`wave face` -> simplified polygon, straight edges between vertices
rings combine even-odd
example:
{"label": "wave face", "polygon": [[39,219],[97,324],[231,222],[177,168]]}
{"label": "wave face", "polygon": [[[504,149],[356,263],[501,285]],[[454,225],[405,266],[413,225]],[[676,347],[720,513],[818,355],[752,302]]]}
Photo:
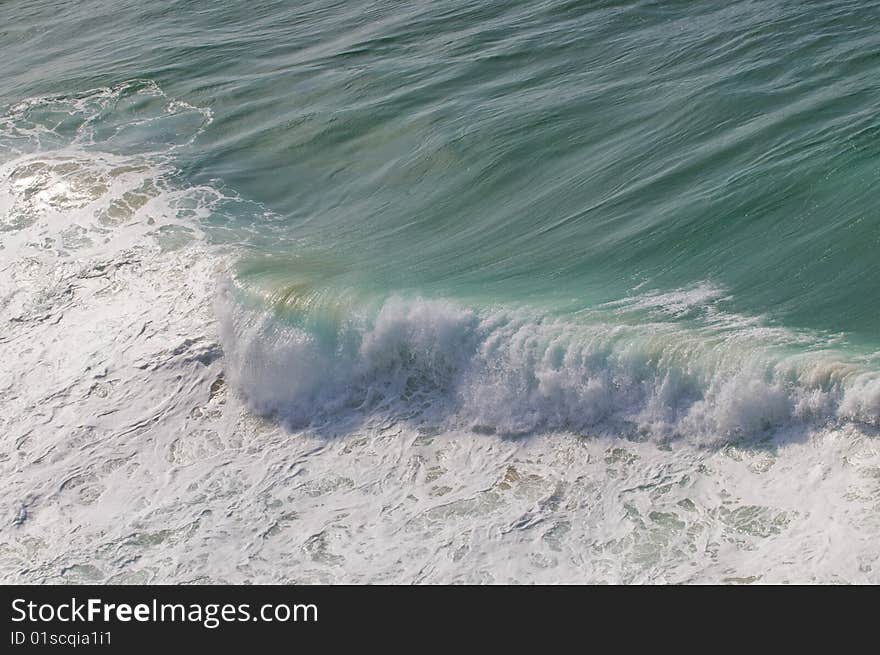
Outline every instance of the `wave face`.
{"label": "wave face", "polygon": [[0,7],[0,303],[0,496],[10,520],[0,520],[0,580],[14,582],[877,582],[879,569],[880,279],[878,196],[880,2],[530,2],[332,3],[325,0],[192,3],[89,0],[59,11],[56,2],[11,0]]}

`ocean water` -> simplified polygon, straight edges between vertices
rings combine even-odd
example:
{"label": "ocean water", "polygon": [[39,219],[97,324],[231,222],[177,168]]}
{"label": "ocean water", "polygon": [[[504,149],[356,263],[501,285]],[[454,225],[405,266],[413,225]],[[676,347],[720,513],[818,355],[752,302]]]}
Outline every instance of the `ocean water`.
{"label": "ocean water", "polygon": [[880,1],[499,2],[175,2],[7,0],[0,10],[0,581],[29,583],[342,582],[492,583],[879,582],[880,560]]}

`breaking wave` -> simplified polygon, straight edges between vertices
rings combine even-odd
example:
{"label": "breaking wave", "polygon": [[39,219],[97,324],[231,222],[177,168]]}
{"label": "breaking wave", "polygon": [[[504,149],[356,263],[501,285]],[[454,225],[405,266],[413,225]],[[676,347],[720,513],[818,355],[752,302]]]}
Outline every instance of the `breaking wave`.
{"label": "breaking wave", "polygon": [[880,423],[880,379],[869,358],[844,354],[834,339],[794,333],[718,309],[725,294],[708,284],[676,293],[644,294],[577,317],[543,316],[525,308],[474,308],[448,300],[393,297],[340,306],[328,293],[292,298],[289,293],[269,308],[248,300],[246,284],[230,280],[221,288],[218,309],[221,336],[231,379],[258,412],[277,415],[296,426],[325,422],[337,412],[389,412],[399,417],[438,422],[454,427],[509,434],[562,430],[660,438],[692,437],[702,441],[750,436],[794,423]]}

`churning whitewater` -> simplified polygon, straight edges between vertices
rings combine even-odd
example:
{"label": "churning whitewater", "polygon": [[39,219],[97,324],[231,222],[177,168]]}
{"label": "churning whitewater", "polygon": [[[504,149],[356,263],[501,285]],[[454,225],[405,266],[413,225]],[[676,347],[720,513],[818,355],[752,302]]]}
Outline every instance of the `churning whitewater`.
{"label": "churning whitewater", "polygon": [[677,4],[646,3],[414,3],[394,9],[362,3],[216,3],[202,12],[92,0],[60,12],[40,2],[12,19],[22,2],[0,4],[0,21],[12,26],[1,42],[0,101],[0,510],[0,578],[6,583],[671,583],[880,582],[880,347],[878,337],[878,117],[878,2]]}
{"label": "churning whitewater", "polygon": [[[831,341],[762,326],[758,320],[723,313],[715,308],[716,289],[700,288],[669,294],[639,296],[606,310],[565,320],[524,311],[479,311],[444,300],[388,298],[374,307],[333,307],[329,318],[325,308],[308,301],[307,328],[278,316],[278,308],[244,309],[235,300],[235,286],[222,287],[220,330],[231,378],[258,412],[276,415],[297,427],[331,419],[352,408],[362,413],[388,408],[397,416],[431,420],[440,425],[508,435],[527,434],[549,430],[569,430],[641,438],[685,438],[701,442],[753,437],[777,428],[880,424],[880,383],[876,357],[846,358]],[[694,327],[662,321],[668,315],[696,314]],[[804,347],[797,353],[785,352],[793,342]]]}

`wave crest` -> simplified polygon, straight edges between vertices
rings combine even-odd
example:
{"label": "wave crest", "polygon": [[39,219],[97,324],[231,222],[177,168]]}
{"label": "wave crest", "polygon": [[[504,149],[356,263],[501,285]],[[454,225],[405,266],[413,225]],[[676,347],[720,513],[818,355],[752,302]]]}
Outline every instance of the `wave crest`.
{"label": "wave crest", "polygon": [[777,328],[762,334],[753,325],[734,327],[727,321],[723,332],[669,322],[623,323],[606,314],[581,321],[537,315],[523,309],[475,309],[444,300],[392,298],[354,308],[338,320],[292,322],[273,311],[240,302],[240,289],[231,281],[222,286],[218,306],[222,341],[232,380],[257,412],[275,415],[297,426],[321,423],[343,409],[359,413],[386,412],[405,418],[453,427],[508,434],[563,430],[667,439],[686,437],[712,441],[753,435],[794,423],[857,422],[877,425],[880,414],[880,377],[831,348],[819,348],[793,354],[784,350]]}

